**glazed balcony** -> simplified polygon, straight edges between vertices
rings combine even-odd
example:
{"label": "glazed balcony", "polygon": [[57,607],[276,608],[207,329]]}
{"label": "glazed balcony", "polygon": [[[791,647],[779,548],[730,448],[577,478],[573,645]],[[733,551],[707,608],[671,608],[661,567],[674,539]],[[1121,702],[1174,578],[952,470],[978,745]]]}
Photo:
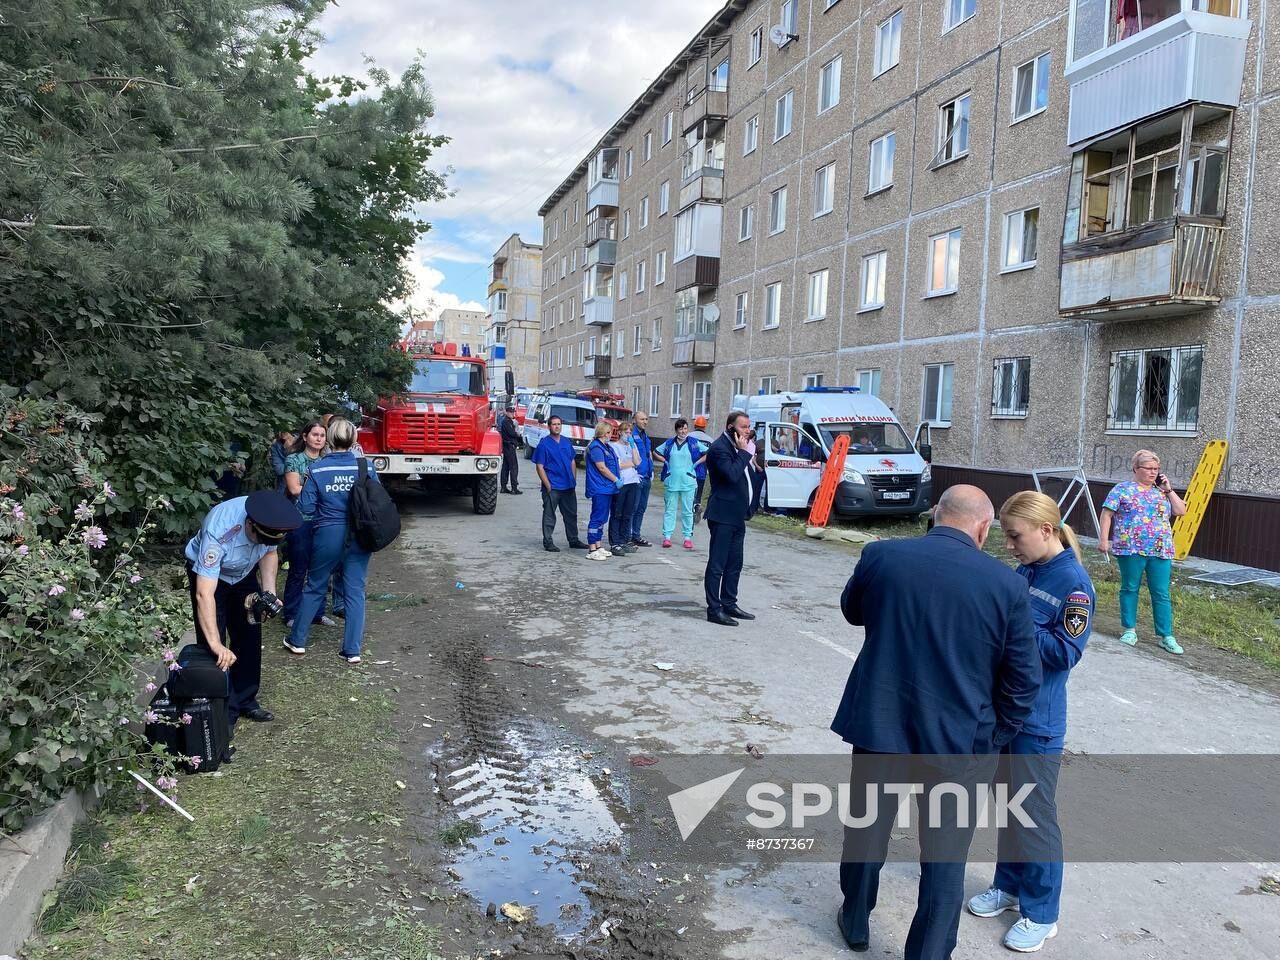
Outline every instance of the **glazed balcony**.
{"label": "glazed balcony", "polygon": [[584,375],[586,379],[607,380],[611,378],[611,356],[605,355],[590,355],[585,358],[584,369]]}
{"label": "glazed balcony", "polygon": [[673,337],[672,367],[708,368],[714,366],[716,341],[715,332]]}

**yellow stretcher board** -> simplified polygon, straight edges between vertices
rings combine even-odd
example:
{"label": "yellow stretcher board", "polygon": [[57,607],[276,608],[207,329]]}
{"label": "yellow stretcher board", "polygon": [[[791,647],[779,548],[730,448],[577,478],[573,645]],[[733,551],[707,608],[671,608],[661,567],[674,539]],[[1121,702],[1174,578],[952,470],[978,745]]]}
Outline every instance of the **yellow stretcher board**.
{"label": "yellow stretcher board", "polygon": [[1176,519],[1173,526],[1175,557],[1178,561],[1185,560],[1189,553],[1224,465],[1228,447],[1227,440],[1214,440],[1207,443],[1189,484],[1184,499],[1187,506],[1187,513]]}

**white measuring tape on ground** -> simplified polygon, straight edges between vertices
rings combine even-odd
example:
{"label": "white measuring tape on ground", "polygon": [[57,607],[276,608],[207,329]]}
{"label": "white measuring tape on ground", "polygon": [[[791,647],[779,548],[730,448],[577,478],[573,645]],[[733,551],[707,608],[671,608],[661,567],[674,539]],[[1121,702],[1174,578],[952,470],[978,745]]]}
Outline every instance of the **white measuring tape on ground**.
{"label": "white measuring tape on ground", "polygon": [[805,630],[796,631],[801,635],[805,636],[826,647],[846,657],[851,660],[856,660],[858,654],[820,635],[813,631]]}
{"label": "white measuring tape on ground", "polygon": [[133,771],[129,771],[131,776],[154,794],[161,800],[191,822],[196,821],[193,816],[144,778]]}

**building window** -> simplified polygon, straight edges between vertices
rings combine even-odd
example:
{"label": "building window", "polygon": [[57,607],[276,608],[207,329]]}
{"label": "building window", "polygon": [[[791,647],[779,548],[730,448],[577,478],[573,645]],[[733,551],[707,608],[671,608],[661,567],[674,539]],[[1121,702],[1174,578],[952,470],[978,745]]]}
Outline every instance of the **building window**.
{"label": "building window", "polygon": [[732,378],[730,384],[730,395],[729,406],[731,409],[735,407],[737,398],[744,396],[745,386],[744,378]]}
{"label": "building window", "polygon": [[1002,269],[1008,271],[1025,269],[1035,266],[1037,260],[1039,208],[1029,208],[1004,215],[1003,256]]}
{"label": "building window", "polygon": [[893,183],[893,172],[896,148],[896,132],[890,132],[870,142],[869,154],[868,195],[891,187]]}
{"label": "building window", "polygon": [[820,373],[809,373],[804,375],[804,389],[821,388],[824,384],[824,374]]}
{"label": "building window", "polygon": [[641,354],[642,329],[641,325],[635,325],[633,331],[633,355],[637,356]]}
{"label": "building window", "polygon": [[1031,362],[1029,357],[995,359],[993,366],[993,377],[991,415],[995,417],[1026,417],[1029,406],[1030,369]]}
{"label": "building window", "polygon": [[625,329],[623,329],[618,331],[616,342],[616,356],[620,359],[625,356]]}
{"label": "building window", "polygon": [[580,216],[580,201],[575,199],[574,204],[574,220],[575,224],[579,222]]}
{"label": "building window", "polygon": [[969,150],[969,137],[970,95],[966,94],[939,107],[938,124],[938,150],[931,166],[936,167],[967,155]]}
{"label": "building window", "polygon": [[1147,432],[1189,432],[1197,430],[1202,378],[1203,347],[1199,345],[1114,352],[1111,356],[1110,375],[1110,393],[1107,429]]}
{"label": "building window", "polygon": [[632,402],[632,411],[639,411],[641,408],[641,387],[637,385],[633,387]]}
{"label": "building window", "polygon": [[789,90],[778,98],[775,105],[775,118],[774,143],[790,134],[792,129],[794,90]]}
{"label": "building window", "polygon": [[692,416],[709,416],[710,412],[711,381],[701,381],[694,384],[694,395]]}
{"label": "building window", "polygon": [[587,356],[596,356],[596,347],[597,339],[594,335],[588,338]]}
{"label": "building window", "polygon": [[568,316],[572,319],[575,314],[575,297],[571,296],[569,300]]}
{"label": "building window", "polygon": [[560,278],[563,279],[567,276],[568,268],[568,260],[567,256],[562,256],[561,263]]}
{"label": "building window", "polygon": [[655,351],[660,349],[662,345],[662,318],[654,318],[652,322],[652,335],[651,350]]}
{"label": "building window", "polygon": [[974,16],[976,12],[976,0],[944,0],[944,32],[951,30]]}
{"label": "building window", "polygon": [[787,187],[785,186],[773,191],[770,195],[770,236],[779,233],[786,228]]}
{"label": "building window", "polygon": [[629,178],[633,175],[634,167],[633,160],[634,160],[632,148],[628,148],[625,155],[625,177]]}
{"label": "building window", "polygon": [[619,273],[617,285],[618,293],[617,299],[620,301],[627,299],[628,289],[628,272],[624,270]]}
{"label": "building window", "polygon": [[675,419],[681,415],[682,397],[682,383],[676,382],[671,385],[670,406],[670,416]]}
{"label": "building window", "polygon": [[652,131],[646,131],[643,138],[643,162],[648,162],[652,157]]}
{"label": "building window", "polygon": [[834,204],[835,166],[833,162],[820,168],[815,172],[814,191],[814,219],[832,213]]}
{"label": "building window", "polygon": [[928,296],[952,294],[958,290],[958,278],[961,229],[956,229],[947,233],[934,236],[929,239],[929,257]]}
{"label": "building window", "polygon": [[820,320],[826,318],[827,312],[829,269],[823,269],[809,274],[807,320]]}
{"label": "building window", "polygon": [[781,13],[780,22],[787,34],[795,36],[798,32],[798,13],[796,0],[784,0],[781,9]]}
{"label": "building window", "polygon": [[627,239],[630,237],[631,227],[631,212],[629,208],[623,212],[623,230],[622,239]]}
{"label": "building window", "polygon": [[648,414],[655,417],[659,415],[660,391],[660,385],[651,383],[649,391],[649,397]]}
{"label": "building window", "polygon": [[664,116],[662,130],[662,134],[663,138],[662,142],[664,146],[670,143],[673,137],[673,111],[667,111]]}
{"label": "building window", "polygon": [[759,116],[755,115],[746,121],[744,128],[744,137],[743,156],[750,155],[758,146]]}
{"label": "building window", "polygon": [[760,394],[770,395],[777,392],[776,386],[777,380],[776,376],[761,377],[759,382],[760,386]]}
{"label": "building window", "polygon": [[1017,67],[1015,77],[1012,111],[1012,122],[1017,122],[1044,111],[1047,105],[1049,89],[1049,54],[1045,53]]}
{"label": "building window", "polygon": [[659,217],[666,215],[669,211],[670,189],[670,181],[664,181],[660,186],[659,209]]}
{"label": "building window", "polygon": [[667,252],[664,250],[657,253],[655,257],[655,270],[654,285],[662,285],[665,281],[667,261]]}
{"label": "building window", "polygon": [[885,300],[887,255],[885,250],[862,257],[859,310],[869,310],[878,309],[884,306]]}
{"label": "building window", "polygon": [[878,397],[880,395],[881,373],[881,368],[868,368],[857,371],[858,389],[863,393]]}
{"label": "building window", "polygon": [[877,26],[874,56],[873,77],[877,77],[899,63],[903,11],[899,10]]}
{"label": "building window", "polygon": [[678,262],[693,253],[695,242],[695,215],[698,205],[693,205],[677,215],[675,229],[675,258]]}
{"label": "building window", "polygon": [[777,328],[780,324],[780,315],[782,286],[781,282],[776,282],[767,285],[765,289],[765,299],[763,329],[769,329]]}
{"label": "building window", "polygon": [[576,247],[571,251],[570,272],[576,272],[577,264],[577,249]]}
{"label": "building window", "polygon": [[649,198],[646,196],[641,199],[639,210],[639,228],[644,229],[648,226],[649,220]]}
{"label": "building window", "polygon": [[840,100],[840,90],[842,58],[839,55],[821,68],[819,82],[818,115],[822,114],[836,106]]}
{"label": "building window", "polygon": [[750,34],[748,61],[748,69],[756,65],[762,59],[764,29],[762,26],[757,28]]}
{"label": "building window", "polygon": [[730,60],[727,58],[719,62],[711,73],[708,81],[707,90],[714,92],[726,92],[728,88],[728,84],[730,69]]}
{"label": "building window", "polygon": [[644,292],[646,283],[647,261],[641,260],[636,264],[636,282],[635,293],[638,294]]}
{"label": "building window", "polygon": [[940,363],[928,365],[924,368],[924,378],[922,392],[921,421],[927,421],[934,426],[945,427],[950,426],[952,414],[952,393],[954,374],[954,363]]}
{"label": "building window", "polygon": [[748,205],[741,208],[740,213],[739,234],[738,238],[739,242],[747,240],[751,238],[753,234],[753,207]]}
{"label": "building window", "polygon": [[734,329],[742,329],[746,327],[749,310],[749,292],[740,292],[735,297],[734,320]]}

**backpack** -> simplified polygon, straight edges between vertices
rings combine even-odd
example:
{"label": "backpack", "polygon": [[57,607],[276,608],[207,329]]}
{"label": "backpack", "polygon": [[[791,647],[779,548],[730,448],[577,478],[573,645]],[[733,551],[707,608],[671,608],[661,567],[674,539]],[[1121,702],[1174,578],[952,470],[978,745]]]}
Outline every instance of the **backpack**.
{"label": "backpack", "polygon": [[387,489],[369,475],[366,459],[358,458],[358,476],[350,492],[348,502],[348,539],[353,538],[362,549],[375,553],[387,546],[397,538],[401,529],[401,520],[397,509]]}

